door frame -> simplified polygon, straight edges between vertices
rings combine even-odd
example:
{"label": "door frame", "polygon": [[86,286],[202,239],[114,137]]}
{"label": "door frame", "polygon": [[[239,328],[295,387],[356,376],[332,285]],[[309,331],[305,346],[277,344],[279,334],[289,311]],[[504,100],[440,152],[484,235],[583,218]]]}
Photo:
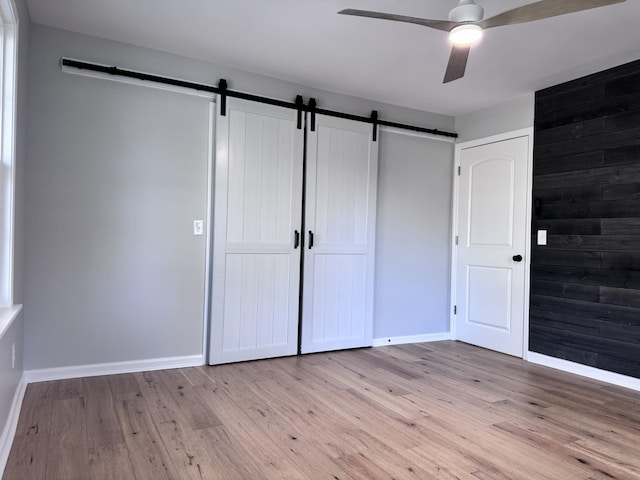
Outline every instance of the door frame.
{"label": "door frame", "polygon": [[457,319],[453,309],[457,304],[456,292],[457,280],[456,276],[457,266],[457,248],[456,241],[459,212],[459,186],[460,178],[457,171],[460,166],[460,158],[462,150],[521,137],[527,137],[529,142],[529,149],[527,155],[527,174],[526,191],[522,194],[526,195],[525,244],[525,255],[524,263],[525,273],[523,299],[523,359],[527,359],[529,347],[529,321],[530,287],[531,238],[533,162],[533,126],[455,144],[452,196],[451,244],[450,273],[450,338],[457,341],[456,324]]}
{"label": "door frame", "polygon": [[206,239],[205,260],[205,280],[204,278],[205,299],[203,311],[202,350],[202,364],[207,366],[211,347],[210,341],[212,296],[213,246],[214,199],[215,161],[216,158],[215,151],[216,112],[217,103],[214,97],[209,105],[209,132],[207,160],[207,205],[204,234]]}

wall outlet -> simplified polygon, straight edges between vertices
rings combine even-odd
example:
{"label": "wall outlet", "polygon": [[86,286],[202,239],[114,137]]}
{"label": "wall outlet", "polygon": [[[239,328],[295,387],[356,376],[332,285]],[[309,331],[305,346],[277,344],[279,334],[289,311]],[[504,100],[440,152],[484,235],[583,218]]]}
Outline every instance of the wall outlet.
{"label": "wall outlet", "polygon": [[12,343],[12,356],[11,367],[12,369],[15,368],[16,352],[16,347],[15,343],[16,342]]}
{"label": "wall outlet", "polygon": [[202,235],[203,235],[204,224],[203,220],[194,220],[193,225],[193,235],[197,236]]}

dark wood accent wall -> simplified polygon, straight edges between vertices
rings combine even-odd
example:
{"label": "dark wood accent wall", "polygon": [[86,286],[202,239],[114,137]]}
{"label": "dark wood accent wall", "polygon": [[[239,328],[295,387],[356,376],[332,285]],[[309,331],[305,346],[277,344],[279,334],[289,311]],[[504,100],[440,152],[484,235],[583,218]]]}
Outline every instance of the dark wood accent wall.
{"label": "dark wood accent wall", "polygon": [[[640,61],[638,61],[537,92],[535,102],[534,164],[530,325],[530,350],[536,352],[622,374],[640,378]],[[548,246],[536,246],[536,231],[544,228],[548,233]]]}

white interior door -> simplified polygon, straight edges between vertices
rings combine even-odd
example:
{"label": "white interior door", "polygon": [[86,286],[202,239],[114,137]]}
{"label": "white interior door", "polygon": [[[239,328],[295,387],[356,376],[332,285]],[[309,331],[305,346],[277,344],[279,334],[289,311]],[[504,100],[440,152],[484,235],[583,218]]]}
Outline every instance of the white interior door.
{"label": "white interior door", "polygon": [[486,348],[521,357],[523,353],[524,333],[525,267],[529,260],[526,253],[529,140],[528,135],[463,149],[459,154],[460,166],[457,230],[458,239],[456,277],[456,301],[455,331],[457,339]]}
{"label": "white interior door", "polygon": [[307,168],[306,191],[303,307],[301,351],[305,353],[368,346],[372,346],[376,199],[378,152],[378,143],[372,141],[372,126],[365,123],[325,116],[316,115],[316,130],[308,132],[307,147]]}
{"label": "white interior door", "polygon": [[297,350],[300,262],[300,248],[296,244],[296,235],[300,233],[302,192],[303,130],[297,128],[297,111],[289,109],[228,98],[225,116],[221,115],[219,99],[217,103],[212,291],[210,346],[210,363],[214,364],[295,354]]}

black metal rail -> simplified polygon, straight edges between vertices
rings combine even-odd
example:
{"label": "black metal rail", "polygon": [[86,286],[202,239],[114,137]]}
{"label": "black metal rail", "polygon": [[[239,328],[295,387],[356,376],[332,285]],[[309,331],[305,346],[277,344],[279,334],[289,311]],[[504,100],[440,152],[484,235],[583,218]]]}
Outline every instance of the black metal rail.
{"label": "black metal rail", "polygon": [[370,117],[352,114],[325,109],[317,108],[317,101],[311,97],[307,106],[303,102],[302,97],[298,95],[295,101],[291,102],[230,90],[225,79],[220,79],[217,87],[209,85],[124,69],[114,66],[108,66],[70,59],[62,57],[61,62],[63,66],[141,80],[217,94],[221,96],[222,111],[225,112],[226,97],[231,97],[298,110],[300,114],[304,111],[311,113],[311,130],[315,131],[315,114],[319,114],[369,123],[373,124],[373,140],[377,138],[377,126],[385,126],[452,138],[458,138],[458,133],[395,122],[386,121],[378,118],[378,112],[374,110]]}

